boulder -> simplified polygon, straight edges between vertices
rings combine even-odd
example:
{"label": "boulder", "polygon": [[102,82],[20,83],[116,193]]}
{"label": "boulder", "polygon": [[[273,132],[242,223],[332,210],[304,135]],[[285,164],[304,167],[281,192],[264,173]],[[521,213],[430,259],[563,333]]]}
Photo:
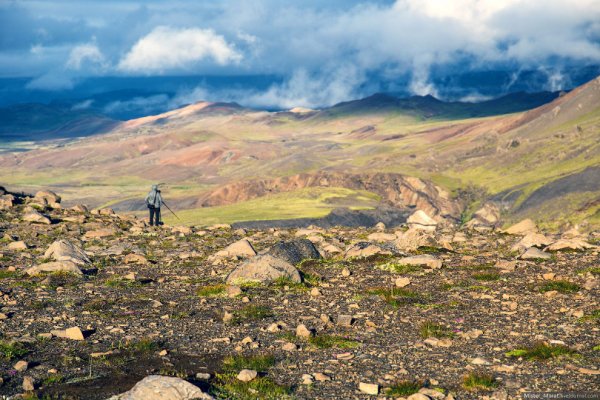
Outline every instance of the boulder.
{"label": "boulder", "polygon": [[13,242],[12,242],[7,245],[7,249],[10,250],[19,251],[26,250],[28,247],[24,241],[15,241]]}
{"label": "boulder", "polygon": [[378,231],[382,232],[385,231],[386,227],[386,225],[382,222],[378,222],[375,226],[374,228]]}
{"label": "boulder", "polygon": [[82,204],[78,204],[72,207],[71,206],[71,210],[81,213],[88,213],[89,211],[88,207]]}
{"label": "boulder", "polygon": [[504,231],[504,233],[515,235],[525,235],[529,233],[536,233],[538,230],[536,224],[530,219],[525,219],[511,226]]}
{"label": "boulder", "polygon": [[290,241],[283,241],[276,244],[267,250],[265,254],[281,259],[293,265],[295,265],[306,259],[320,259],[321,255],[311,241],[307,239],[295,239]]}
{"label": "boulder", "polygon": [[552,255],[539,249],[535,247],[532,247],[528,249],[518,258],[525,260],[546,259],[550,259]]}
{"label": "boulder", "polygon": [[79,327],[72,327],[64,330],[53,330],[52,329],[51,334],[57,337],[62,338],[74,340],[81,341],[85,340],[85,337],[82,331]]}
{"label": "boulder", "polygon": [[111,236],[115,234],[116,233],[114,229],[109,228],[105,228],[103,229],[93,230],[87,231],[84,235],[84,239],[90,239],[101,238]]}
{"label": "boulder", "polygon": [[10,194],[0,195],[0,210],[4,210],[9,209],[13,207],[15,203],[15,197]]}
{"label": "boulder", "polygon": [[597,247],[588,243],[582,239],[574,238],[572,239],[561,239],[549,245],[545,250],[548,251],[556,251],[567,250],[580,251]]}
{"label": "boulder", "polygon": [[86,265],[91,262],[89,258],[85,252],[81,248],[66,240],[58,240],[53,243],[46,251],[43,256],[47,258],[52,258],[57,261],[69,261],[75,264],[80,265]]}
{"label": "boulder", "polygon": [[238,241],[231,244],[224,249],[216,253],[215,256],[220,257],[251,257],[257,254],[251,243],[246,239],[242,239]]}
{"label": "boulder", "polygon": [[23,216],[23,220],[27,222],[45,224],[49,225],[51,224],[51,220],[47,217],[36,211],[31,211],[29,212]]}
{"label": "boulder", "polygon": [[538,233],[531,232],[526,234],[522,239],[511,248],[512,251],[523,251],[529,248],[534,247],[542,247],[550,244],[553,241],[542,234]]}
{"label": "boulder", "polygon": [[297,269],[287,262],[281,259],[268,255],[260,255],[250,259],[238,267],[230,273],[226,280],[227,284],[234,284],[237,282],[251,281],[264,283],[281,278],[287,278],[294,282],[301,282],[301,277]]}
{"label": "boulder", "polygon": [[258,376],[258,374],[256,370],[242,369],[238,374],[236,378],[241,381],[244,382],[248,382],[254,379]]}
{"label": "boulder", "polygon": [[51,191],[39,191],[35,194],[34,198],[34,202],[44,205],[48,205],[52,206],[60,203],[62,198],[55,193]]}
{"label": "boulder", "polygon": [[438,223],[426,213],[422,210],[418,210],[414,213],[408,217],[407,222],[408,226],[413,229],[431,231],[435,231]]}
{"label": "boulder", "polygon": [[380,242],[388,242],[396,240],[397,238],[395,234],[386,233],[382,232],[376,232],[369,235],[368,235],[367,239],[371,241]]}
{"label": "boulder", "polygon": [[379,246],[375,244],[368,242],[359,242],[352,245],[347,249],[345,254],[345,258],[354,258],[367,257],[378,254],[391,254],[390,250],[386,250]]}
{"label": "boulder", "polygon": [[79,268],[76,264],[71,261],[57,261],[53,262],[50,262],[37,265],[29,268],[25,271],[28,275],[33,276],[41,274],[39,273],[48,272],[50,273],[55,272],[65,272],[72,273],[78,275],[83,275],[82,271]]}
{"label": "boulder", "polygon": [[433,269],[437,269],[441,268],[443,264],[441,260],[431,255],[415,255],[417,256],[404,257],[398,260],[397,263],[403,265],[409,265],[422,266]]}
{"label": "boulder", "polygon": [[215,398],[205,393],[199,388],[180,378],[155,375],[150,375],[137,383],[132,389],[127,392],[112,397],[107,400],[208,400]]}
{"label": "boulder", "polygon": [[400,251],[412,251],[416,250],[420,247],[440,247],[437,241],[430,232],[412,228],[404,232],[397,232],[396,235],[398,239],[394,242],[396,248]]}
{"label": "boulder", "polygon": [[483,207],[476,211],[473,215],[473,219],[468,222],[475,221],[476,224],[481,225],[492,226],[496,225],[499,221],[500,216],[500,212],[499,208],[495,205],[491,203],[486,203]]}

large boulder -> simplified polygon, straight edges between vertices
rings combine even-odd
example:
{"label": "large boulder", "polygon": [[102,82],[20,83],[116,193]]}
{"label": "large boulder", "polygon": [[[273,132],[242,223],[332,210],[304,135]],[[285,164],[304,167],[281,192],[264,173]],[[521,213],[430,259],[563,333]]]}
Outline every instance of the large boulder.
{"label": "large boulder", "polygon": [[32,203],[37,204],[44,207],[48,206],[52,208],[61,208],[61,197],[55,193],[51,191],[38,191],[35,195],[31,200]]}
{"label": "large boulder", "polygon": [[51,273],[58,272],[63,272],[72,273],[76,275],[83,275],[82,271],[79,268],[76,264],[71,261],[55,261],[37,265],[29,268],[25,271],[28,275],[33,276],[38,275],[45,272]]}
{"label": "large boulder", "polygon": [[231,244],[224,249],[220,251],[215,254],[216,257],[251,257],[257,254],[251,243],[246,239],[242,239],[238,241]]}
{"label": "large boulder", "polygon": [[510,249],[513,251],[523,251],[529,248],[534,247],[541,247],[549,245],[553,241],[542,234],[538,233],[529,233],[525,236],[517,243]]}
{"label": "large boulder", "polygon": [[49,225],[51,224],[51,220],[49,218],[34,210],[29,212],[23,216],[23,221],[34,223],[45,224]]}
{"label": "large boulder", "polygon": [[48,205],[53,206],[60,203],[62,198],[55,193],[51,191],[39,191],[35,194],[34,198],[34,202],[39,203],[43,205]]}
{"label": "large boulder", "polygon": [[422,210],[418,210],[407,218],[407,223],[411,229],[430,231],[435,231],[438,223],[426,213]]}
{"label": "large boulder", "polygon": [[580,251],[597,247],[593,245],[580,238],[573,238],[571,239],[561,239],[549,245],[545,250],[548,251]]}
{"label": "large boulder", "polygon": [[113,396],[107,400],[208,400],[215,398],[205,393],[199,388],[180,378],[155,375],[150,375],[140,381],[130,390],[119,395]]}
{"label": "large boulder", "polygon": [[292,265],[285,260],[268,255],[260,255],[250,259],[238,267],[230,273],[226,280],[227,284],[234,284],[247,281],[264,283],[281,278],[289,279],[294,282],[301,282],[301,277],[299,271]]}
{"label": "large boulder", "polygon": [[529,233],[534,233],[538,232],[537,226],[536,226],[535,222],[530,219],[525,219],[511,226],[504,231],[505,233],[513,235],[525,235]]}
{"label": "large boulder", "polygon": [[58,240],[53,243],[46,251],[43,256],[47,258],[52,258],[57,261],[69,261],[75,264],[80,265],[85,265],[91,262],[89,258],[85,252],[79,247],[68,241],[64,240]]}
{"label": "large boulder", "polygon": [[303,239],[296,239],[289,241],[283,241],[274,245],[265,252],[267,255],[284,260],[291,264],[295,265],[307,259],[319,259],[322,257],[314,245],[310,240],[301,238]]}

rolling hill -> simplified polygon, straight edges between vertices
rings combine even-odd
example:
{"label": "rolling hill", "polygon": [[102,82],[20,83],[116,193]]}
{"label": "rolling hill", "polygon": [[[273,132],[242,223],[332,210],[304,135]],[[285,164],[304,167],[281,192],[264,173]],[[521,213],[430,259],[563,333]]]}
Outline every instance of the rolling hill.
{"label": "rolling hill", "polygon": [[[165,193],[173,207],[189,210],[188,224],[201,223],[209,208],[194,217],[194,210],[202,206],[225,207],[229,210],[212,209],[217,216],[222,211],[235,216],[235,204],[246,211],[243,216],[246,220],[266,218],[264,210],[249,208],[247,202],[261,197],[272,207],[284,208],[312,199],[310,216],[298,211],[298,218],[322,215],[342,205],[362,207],[374,207],[370,201],[364,202],[364,190],[388,203],[393,202],[385,191],[395,177],[416,177],[423,183],[411,186],[417,194],[420,186],[435,183],[440,192],[431,199],[436,204],[448,193],[466,212],[453,218],[467,220],[470,213],[487,200],[500,204],[506,223],[529,215],[546,227],[556,229],[583,223],[584,228],[600,225],[600,176],[600,79],[596,79],[568,93],[528,95],[523,93],[481,103],[446,103],[429,96],[401,99],[381,94],[321,110],[296,112],[270,112],[247,109],[236,104],[201,102],[162,114],[127,121],[119,124],[106,133],[72,141],[57,147],[3,155],[0,159],[0,173],[3,183],[9,187],[32,191],[40,187],[55,187],[71,202],[84,202],[96,207],[109,205],[121,210],[140,210],[140,201],[149,185],[156,182],[168,183]],[[376,180],[378,185],[367,185],[377,173],[388,178]],[[281,180],[294,181],[295,185],[283,185]]]}

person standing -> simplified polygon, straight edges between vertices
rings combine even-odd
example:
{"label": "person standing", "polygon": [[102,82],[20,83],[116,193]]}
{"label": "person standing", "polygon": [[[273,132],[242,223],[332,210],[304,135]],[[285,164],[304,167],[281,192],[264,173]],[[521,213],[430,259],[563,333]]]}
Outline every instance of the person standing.
{"label": "person standing", "polygon": [[145,202],[149,210],[149,218],[150,226],[158,226],[162,223],[160,222],[161,216],[161,211],[160,211],[162,203],[161,191],[159,190],[158,185],[152,185],[151,190],[146,197]]}

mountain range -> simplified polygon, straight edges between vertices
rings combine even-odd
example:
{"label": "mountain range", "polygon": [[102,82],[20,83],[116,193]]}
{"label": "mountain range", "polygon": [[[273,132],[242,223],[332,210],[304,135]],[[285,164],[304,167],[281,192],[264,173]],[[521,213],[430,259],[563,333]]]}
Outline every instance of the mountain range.
{"label": "mountain range", "polygon": [[[448,196],[462,210],[451,217],[465,222],[478,207],[490,202],[499,207],[506,223],[525,216],[534,218],[547,228],[556,229],[576,224],[591,228],[600,224],[600,78],[566,93],[517,93],[481,103],[444,102],[430,96],[399,98],[384,93],[318,110],[300,109],[276,112],[249,109],[234,103],[200,102],[160,114],[119,122],[94,113],[63,113],[32,105],[3,112],[3,133],[29,126],[27,134],[46,138],[55,134],[71,140],[47,143],[27,152],[8,152],[0,157],[0,174],[8,187],[28,191],[50,186],[65,194],[66,200],[136,212],[143,210],[143,196],[151,183],[166,183],[165,196],[187,224],[323,216],[340,206],[366,210],[402,197],[389,192],[391,187],[406,187],[406,177],[418,178],[421,183],[410,185],[416,195],[421,185],[435,185],[439,192],[428,190],[428,197]],[[440,204],[440,198],[430,198],[428,204]],[[48,116],[26,119],[26,114]]]}

